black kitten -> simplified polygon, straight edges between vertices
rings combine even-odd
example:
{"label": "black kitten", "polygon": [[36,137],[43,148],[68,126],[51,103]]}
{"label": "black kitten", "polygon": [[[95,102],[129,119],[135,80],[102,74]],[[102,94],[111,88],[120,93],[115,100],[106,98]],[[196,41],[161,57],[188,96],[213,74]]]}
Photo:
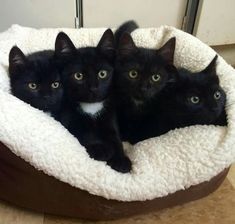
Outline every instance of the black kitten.
{"label": "black kitten", "polygon": [[11,49],[9,56],[9,71],[12,94],[24,101],[28,103],[32,106],[39,109],[49,113],[56,118],[58,115],[61,108],[63,97],[63,89],[61,83],[59,72],[55,63],[53,59],[54,52],[49,50],[45,51],[38,52],[25,56],[21,50],[15,46]]}
{"label": "black kitten", "polygon": [[124,154],[121,140],[120,140],[116,124],[115,116],[111,99],[113,79],[113,66],[115,54],[114,41],[114,37],[112,32],[110,29],[105,31],[101,39],[96,47],[87,47],[76,49],[69,37],[64,33],[59,33],[56,40],[55,50],[55,54],[60,62],[61,60],[63,81],[65,89],[66,98],[68,102],[69,116],[68,130],[79,139],[80,143],[84,146],[91,157],[95,159],[106,161],[114,169],[123,173],[131,171],[131,162]]}
{"label": "black kitten", "polygon": [[149,137],[147,136],[151,133],[147,133],[151,128],[149,127],[152,123],[150,114],[155,110],[153,102],[159,93],[166,87],[168,83],[172,82],[173,77],[171,75],[175,69],[173,62],[175,46],[175,38],[172,38],[168,41],[159,49],[149,49],[140,47],[136,47],[129,33],[125,33],[120,39],[119,43],[116,63],[115,67],[116,75],[115,83],[117,107],[118,119],[120,128],[120,132],[124,141],[128,141],[134,143]]}
{"label": "black kitten", "polygon": [[158,104],[161,109],[161,113],[157,115],[158,125],[158,131],[157,135],[163,134],[172,129],[193,125],[199,124],[204,125],[214,124],[223,126],[227,124],[226,119],[225,109],[226,95],[224,91],[219,84],[219,79],[216,73],[216,63],[217,55],[211,62],[203,71],[194,73],[191,72],[182,68],[178,70],[178,79],[175,85],[172,89],[167,92],[162,93],[162,95],[159,100]]}

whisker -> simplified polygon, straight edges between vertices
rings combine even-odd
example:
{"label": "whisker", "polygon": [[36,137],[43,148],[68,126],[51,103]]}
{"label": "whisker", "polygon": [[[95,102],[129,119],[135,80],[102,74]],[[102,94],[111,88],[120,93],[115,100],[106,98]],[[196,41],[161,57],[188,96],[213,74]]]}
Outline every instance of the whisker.
{"label": "whisker", "polygon": [[235,104],[235,100],[234,102],[230,102],[230,103],[225,105],[226,108],[234,105]]}
{"label": "whisker", "polygon": [[166,82],[169,83],[176,83],[176,80],[174,79],[170,79]]}

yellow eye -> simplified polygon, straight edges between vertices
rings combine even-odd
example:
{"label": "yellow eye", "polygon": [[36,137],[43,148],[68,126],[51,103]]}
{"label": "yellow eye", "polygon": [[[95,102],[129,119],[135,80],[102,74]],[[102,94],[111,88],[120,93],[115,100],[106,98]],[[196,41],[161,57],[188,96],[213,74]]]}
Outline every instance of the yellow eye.
{"label": "yellow eye", "polygon": [[131,70],[130,72],[129,70],[129,77],[133,79],[137,78],[138,74],[139,73],[135,70]]}
{"label": "yellow eye", "polygon": [[100,70],[98,73],[99,78],[103,79],[107,77],[108,76],[108,72],[105,70]]}
{"label": "yellow eye", "polygon": [[161,75],[159,74],[156,74],[152,75],[152,80],[153,82],[157,82],[161,79]]}
{"label": "yellow eye", "polygon": [[28,87],[33,90],[37,89],[37,84],[35,83],[28,83]]}
{"label": "yellow eye", "polygon": [[214,94],[214,98],[217,100],[221,98],[221,93],[218,91],[217,90]]}
{"label": "yellow eye", "polygon": [[83,74],[78,72],[74,74],[74,78],[79,81],[80,80],[84,79],[83,78]]}
{"label": "yellow eye", "polygon": [[194,104],[198,104],[200,102],[200,98],[197,96],[192,96],[190,99],[190,101]]}
{"label": "yellow eye", "polygon": [[58,82],[53,82],[51,85],[51,87],[55,89],[59,87],[60,85],[60,83]]}

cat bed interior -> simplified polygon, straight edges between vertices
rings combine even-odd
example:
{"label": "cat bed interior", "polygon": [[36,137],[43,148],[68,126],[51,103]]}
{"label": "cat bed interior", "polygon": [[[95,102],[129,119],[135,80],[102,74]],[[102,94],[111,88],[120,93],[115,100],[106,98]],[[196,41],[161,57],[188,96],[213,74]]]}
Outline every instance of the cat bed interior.
{"label": "cat bed interior", "polygon": [[[123,206],[139,201],[144,202],[166,197],[180,191],[186,191],[192,187],[211,180],[231,165],[235,160],[235,70],[219,56],[217,69],[221,84],[227,95],[227,103],[226,108],[228,123],[227,127],[199,125],[174,130],[162,136],[146,140],[135,145],[125,144],[125,150],[133,164],[132,173],[122,174],[111,169],[105,162],[96,161],[90,158],[84,148],[62,125],[46,114],[21,101],[10,94],[9,80],[7,75],[8,57],[9,51],[14,44],[20,47],[25,54],[44,49],[53,49],[56,36],[59,31],[63,31],[69,35],[76,46],[95,46],[105,29],[40,29],[40,30],[13,25],[10,29],[0,34],[0,141],[8,151],[30,166],[24,170],[31,169],[39,170],[41,175],[51,176],[58,181],[72,187],[74,191],[80,190],[99,198],[122,202]],[[175,66],[187,68],[192,71],[199,71],[206,67],[215,55],[213,50],[196,38],[173,27],[163,26],[158,28],[138,29],[132,35],[137,46],[159,48],[171,37],[176,36]],[[106,207],[101,207],[105,217],[112,218],[112,216],[105,216],[108,210],[115,217],[115,212]],[[14,192],[14,187],[9,180],[8,192]],[[8,199],[0,187],[0,198]],[[87,215],[77,214],[77,216],[88,218],[88,211]],[[14,203],[21,205],[15,198]],[[7,160],[11,160],[14,156],[9,156]],[[22,203],[22,206],[31,207],[26,204]],[[0,183],[1,181],[1,168],[0,171]],[[96,201],[95,206],[100,206]],[[15,163],[17,174],[17,163]],[[50,213],[50,209],[45,211]],[[28,179],[32,178],[29,174]],[[71,215],[66,213],[62,215]]]}

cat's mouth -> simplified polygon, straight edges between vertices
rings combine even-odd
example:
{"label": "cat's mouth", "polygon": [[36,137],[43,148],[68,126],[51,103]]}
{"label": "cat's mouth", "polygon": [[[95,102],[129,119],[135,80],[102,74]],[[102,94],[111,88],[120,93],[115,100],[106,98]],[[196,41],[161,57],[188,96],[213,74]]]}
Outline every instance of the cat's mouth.
{"label": "cat's mouth", "polygon": [[138,90],[133,94],[133,98],[137,99],[135,100],[144,101],[149,101],[155,97],[160,91],[154,90],[154,91],[151,89],[147,89],[149,90],[142,90],[138,91]]}
{"label": "cat's mouth", "polygon": [[144,100],[136,99],[137,98],[132,98],[132,100],[135,104],[135,105],[139,106],[144,104]]}
{"label": "cat's mouth", "polygon": [[144,100],[145,102],[144,98],[140,97],[132,96],[130,98],[133,103],[137,105],[143,104]]}
{"label": "cat's mouth", "polygon": [[51,100],[52,101],[43,102],[45,101],[41,102],[43,101],[39,102],[41,101],[34,103],[34,105],[32,106],[39,108],[40,110],[47,111],[51,111],[59,109],[59,108],[61,104],[55,101]]}
{"label": "cat's mouth", "polygon": [[80,98],[75,101],[78,103],[82,102],[91,103],[95,103],[103,101],[107,99],[108,98],[104,96],[90,95],[84,98]]}

